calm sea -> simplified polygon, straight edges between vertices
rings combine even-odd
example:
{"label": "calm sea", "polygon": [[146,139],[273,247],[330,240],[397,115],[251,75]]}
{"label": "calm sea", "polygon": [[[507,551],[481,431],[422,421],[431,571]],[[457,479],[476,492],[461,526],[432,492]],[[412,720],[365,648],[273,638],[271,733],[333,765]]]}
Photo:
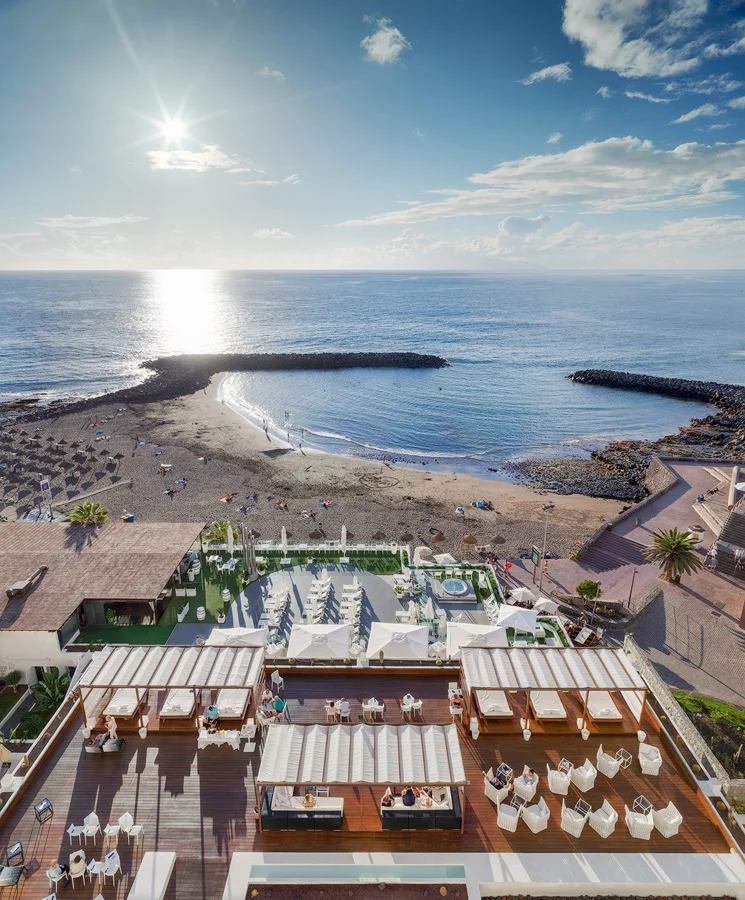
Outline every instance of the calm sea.
{"label": "calm sea", "polygon": [[483,473],[509,459],[580,452],[612,438],[653,437],[671,432],[705,409],[695,404],[575,385],[565,378],[575,368],[600,367],[737,383],[745,382],[745,333],[740,326],[745,280],[742,273],[584,275],[555,273],[535,275],[163,271],[138,273],[0,273],[0,398],[41,395],[48,398],[98,393],[141,381],[140,360],[166,354],[231,351],[283,352],[406,350],[445,355],[454,365],[444,370],[353,370],[337,372],[254,373],[233,375],[224,383],[223,398],[248,417],[297,443],[339,452],[404,457],[409,461]]}

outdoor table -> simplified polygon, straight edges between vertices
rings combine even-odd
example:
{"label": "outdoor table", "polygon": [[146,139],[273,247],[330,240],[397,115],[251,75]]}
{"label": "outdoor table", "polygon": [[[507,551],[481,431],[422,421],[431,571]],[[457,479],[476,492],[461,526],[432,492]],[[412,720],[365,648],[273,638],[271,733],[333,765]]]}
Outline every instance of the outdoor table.
{"label": "outdoor table", "polygon": [[207,557],[206,562],[209,564],[219,564],[221,560],[221,556],[214,554]]}
{"label": "outdoor table", "polygon": [[619,761],[622,768],[627,769],[631,765],[632,759],[632,755],[625,749],[622,748],[617,751],[615,758]]}
{"label": "outdoor table", "polygon": [[448,699],[452,699],[453,696],[463,696],[462,691],[459,687],[455,688],[448,688]]}
{"label": "outdoor table", "polygon": [[415,698],[408,692],[402,699],[403,705],[410,705],[415,702]]}
{"label": "outdoor table", "polygon": [[574,810],[583,816],[584,816],[592,812],[592,806],[583,799],[579,799],[575,805]]}
{"label": "outdoor table", "polygon": [[222,733],[218,732],[211,734],[205,731],[200,731],[198,738],[198,749],[204,749],[211,745],[220,746],[226,744],[230,746],[235,750],[240,749],[240,732],[236,730],[230,730]]}
{"label": "outdoor table", "polygon": [[512,768],[505,763],[499,765],[496,771],[496,776],[498,781],[502,775],[507,782],[513,773]]}
{"label": "outdoor table", "polygon": [[520,795],[514,794],[510,802],[511,806],[519,810],[525,806],[527,801],[522,797]]}
{"label": "outdoor table", "polygon": [[569,774],[573,768],[573,763],[564,758],[563,757],[558,766],[558,771],[559,771],[565,774]]}
{"label": "outdoor table", "polygon": [[640,795],[633,801],[633,810],[640,812],[645,815],[649,813],[652,808],[652,804],[644,795]]}

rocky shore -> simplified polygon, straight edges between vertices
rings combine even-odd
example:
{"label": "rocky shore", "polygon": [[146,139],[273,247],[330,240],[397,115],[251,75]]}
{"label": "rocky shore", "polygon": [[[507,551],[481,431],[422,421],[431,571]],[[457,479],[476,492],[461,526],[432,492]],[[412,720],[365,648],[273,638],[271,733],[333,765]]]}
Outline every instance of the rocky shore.
{"label": "rocky shore", "polygon": [[575,383],[662,395],[710,404],[718,411],[699,419],[692,419],[689,426],[681,427],[677,433],[665,436],[655,441],[615,441],[600,450],[592,452],[590,460],[574,459],[528,461],[515,464],[512,468],[518,476],[561,493],[581,493],[591,496],[639,502],[647,493],[645,480],[650,457],[654,454],[677,459],[725,458],[740,459],[745,457],[745,390],[743,386],[646,375],[608,370],[580,370],[567,377]]}
{"label": "rocky shore", "polygon": [[140,384],[101,396],[76,400],[55,401],[39,408],[39,397],[0,404],[0,422],[4,418],[12,418],[17,421],[30,421],[49,414],[50,408],[56,414],[81,411],[99,406],[103,403],[131,403],[142,404],[174,399],[206,389],[214,375],[220,372],[299,370],[332,370],[352,368],[442,368],[450,365],[446,359],[439,356],[409,352],[393,352],[371,353],[356,352],[352,353],[282,354],[222,354],[178,355],[158,358],[142,362],[141,367],[153,373]]}

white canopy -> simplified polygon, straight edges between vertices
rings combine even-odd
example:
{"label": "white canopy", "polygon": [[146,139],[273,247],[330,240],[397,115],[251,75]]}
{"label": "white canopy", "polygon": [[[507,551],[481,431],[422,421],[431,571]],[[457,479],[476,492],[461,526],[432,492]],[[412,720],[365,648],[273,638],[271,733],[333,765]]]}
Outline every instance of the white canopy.
{"label": "white canopy", "polygon": [[541,598],[535,603],[534,610],[538,613],[549,614],[553,614],[557,612],[559,608],[559,604],[552,600],[547,598]]}
{"label": "white canopy", "polygon": [[471,647],[488,648],[505,648],[509,646],[506,629],[492,625],[485,625],[448,621],[447,626],[447,657],[452,658],[459,658],[461,648]]}
{"label": "white canopy", "polygon": [[350,638],[350,631],[349,624],[299,624],[292,627],[287,653],[287,657],[299,659],[340,659],[349,656]]}
{"label": "white canopy", "polygon": [[422,565],[433,565],[429,560],[425,562],[424,557],[433,555],[431,548],[424,546],[419,546],[415,548],[413,556],[413,566],[416,567]]}
{"label": "white canopy", "polygon": [[413,659],[426,659],[428,655],[428,627],[403,623],[373,622],[370,629],[367,651],[368,659],[377,658],[382,650],[385,657],[392,660]]}
{"label": "white canopy", "polygon": [[503,604],[500,607],[496,624],[506,628],[511,627],[517,631],[535,633],[537,614],[534,609],[528,610],[520,607],[516,607]]}
{"label": "white canopy", "polygon": [[267,737],[256,782],[263,785],[302,784],[422,784],[439,785],[462,784],[466,781],[456,725],[399,726],[385,725],[337,725],[333,726],[276,724],[266,730]]}
{"label": "white canopy", "polygon": [[261,647],[265,646],[267,638],[267,628],[245,628],[237,627],[235,628],[214,628],[205,642],[205,646],[232,646]]}
{"label": "white canopy", "polygon": [[442,554],[437,554],[433,557],[435,561],[438,565],[453,565],[457,564],[457,560],[449,553],[444,553]]}
{"label": "white canopy", "polygon": [[532,607],[535,603],[537,598],[527,587],[518,587],[510,590],[510,598],[507,598],[506,602],[511,605],[517,603],[529,603]]}
{"label": "white canopy", "polygon": [[622,690],[647,689],[646,684],[628,656],[621,649],[548,649],[538,648],[486,649],[462,648],[461,661],[467,689],[483,689],[506,690],[513,689],[562,690],[583,689]]}
{"label": "white canopy", "polygon": [[213,689],[226,688],[255,688],[263,672],[264,648],[204,646],[178,647],[157,646],[153,647],[108,646],[93,655],[91,663],[81,675],[79,683],[80,687],[160,689],[183,688]]}

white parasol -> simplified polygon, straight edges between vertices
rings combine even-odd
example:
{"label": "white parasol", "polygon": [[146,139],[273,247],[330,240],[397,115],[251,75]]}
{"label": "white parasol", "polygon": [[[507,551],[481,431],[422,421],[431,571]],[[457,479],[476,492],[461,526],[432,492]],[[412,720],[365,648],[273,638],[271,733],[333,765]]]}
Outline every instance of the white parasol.
{"label": "white parasol", "polygon": [[283,557],[286,559],[288,546],[287,541],[287,534],[286,527],[282,525],[281,532],[281,541]]}
{"label": "white parasol", "polygon": [[367,655],[369,659],[377,658],[382,650],[384,657],[394,660],[409,659],[426,659],[428,655],[428,628],[424,626],[418,626],[399,623],[373,622],[371,626],[367,650]]}
{"label": "white parasol", "polygon": [[540,598],[535,604],[534,609],[537,613],[552,614],[556,613],[559,609],[559,604],[552,600],[547,598]]}
{"label": "white parasol", "polygon": [[512,627],[515,631],[526,632],[534,634],[536,626],[537,613],[533,610],[524,609],[519,607],[511,606],[502,604],[499,609],[499,612],[496,624],[505,627]]}
{"label": "white parasol", "polygon": [[314,625],[298,624],[292,628],[287,653],[289,658],[320,659],[343,658],[349,655],[349,624],[322,624]]}
{"label": "white parasol", "polygon": [[424,609],[423,614],[423,618],[430,621],[434,619],[435,615],[433,603],[431,597],[428,597]]}
{"label": "white parasol", "polygon": [[347,534],[347,530],[346,525],[342,525],[341,531],[341,535],[340,546],[342,556],[346,556]]}
{"label": "white parasol", "polygon": [[227,532],[227,548],[228,554],[232,557],[234,550],[234,540],[233,527],[228,523]]}
{"label": "white parasol", "polygon": [[418,605],[415,600],[411,599],[408,605],[409,622],[413,625],[418,623]]}

